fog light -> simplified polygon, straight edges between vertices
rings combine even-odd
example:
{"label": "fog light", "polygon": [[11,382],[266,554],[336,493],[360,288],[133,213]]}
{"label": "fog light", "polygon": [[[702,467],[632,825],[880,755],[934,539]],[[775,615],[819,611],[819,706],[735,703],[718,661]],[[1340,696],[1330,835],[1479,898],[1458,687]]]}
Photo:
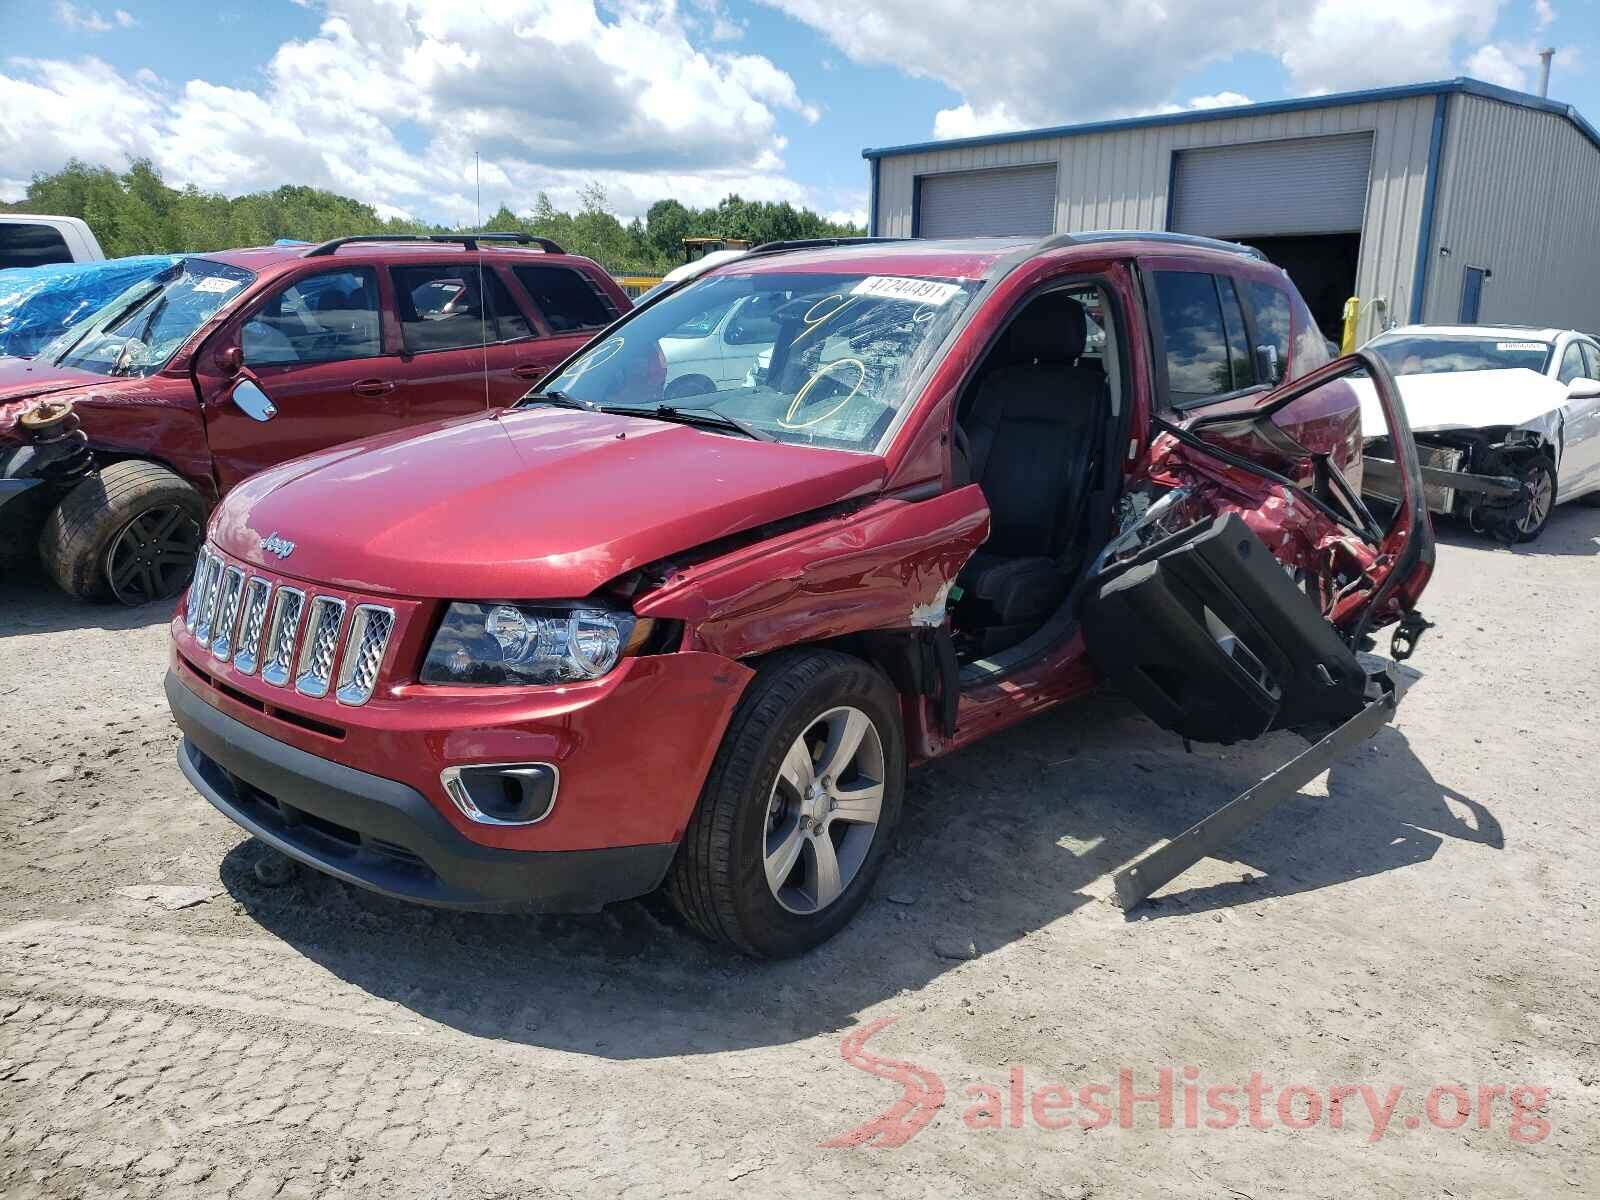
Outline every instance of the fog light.
{"label": "fog light", "polygon": [[447,768],[441,772],[441,783],[452,801],[467,818],[477,823],[493,825],[531,825],[544,820],[554,808],[560,773],[554,765],[539,763],[515,763],[511,764],[481,764]]}

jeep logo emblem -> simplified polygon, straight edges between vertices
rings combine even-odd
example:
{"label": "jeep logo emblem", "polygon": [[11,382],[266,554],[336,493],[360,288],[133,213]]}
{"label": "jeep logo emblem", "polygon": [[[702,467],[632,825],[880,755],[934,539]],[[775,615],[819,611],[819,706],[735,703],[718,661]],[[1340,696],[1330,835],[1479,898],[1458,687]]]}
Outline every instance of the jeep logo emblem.
{"label": "jeep logo emblem", "polygon": [[282,537],[275,532],[260,541],[261,552],[274,554],[281,559],[287,559],[293,552],[296,546],[294,542]]}

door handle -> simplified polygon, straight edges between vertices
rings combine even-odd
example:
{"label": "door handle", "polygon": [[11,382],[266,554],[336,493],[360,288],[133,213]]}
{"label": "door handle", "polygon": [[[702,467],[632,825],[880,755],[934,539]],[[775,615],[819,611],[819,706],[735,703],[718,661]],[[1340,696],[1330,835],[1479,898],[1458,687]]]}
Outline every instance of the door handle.
{"label": "door handle", "polygon": [[537,364],[520,364],[512,368],[512,374],[520,379],[535,380],[539,378],[547,371],[547,367]]}
{"label": "door handle", "polygon": [[357,381],[352,385],[351,390],[356,395],[373,397],[387,394],[395,390],[396,384],[392,381],[374,378]]}

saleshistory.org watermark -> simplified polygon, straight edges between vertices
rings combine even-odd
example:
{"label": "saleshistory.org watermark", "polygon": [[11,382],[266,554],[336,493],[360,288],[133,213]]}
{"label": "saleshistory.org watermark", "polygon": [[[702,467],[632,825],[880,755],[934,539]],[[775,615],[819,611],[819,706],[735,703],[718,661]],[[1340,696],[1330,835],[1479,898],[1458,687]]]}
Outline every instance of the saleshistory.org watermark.
{"label": "saleshistory.org watermark", "polygon": [[[1243,1124],[1258,1130],[1356,1129],[1374,1144],[1397,1126],[1409,1129],[1503,1128],[1512,1141],[1529,1146],[1543,1141],[1552,1130],[1544,1115],[1549,1088],[1530,1085],[1437,1084],[1424,1093],[1420,1114],[1409,1109],[1407,1088],[1400,1084],[1269,1085],[1257,1071],[1244,1082],[1208,1082],[1195,1066],[1166,1066],[1142,1073],[1121,1067],[1115,1081],[1070,1085],[1058,1082],[1034,1083],[1021,1066],[1012,1066],[1004,1083],[973,1082],[964,1087],[960,1121],[968,1131],[989,1131],[1035,1127],[1042,1130],[1094,1130],[1150,1124],[1162,1129],[1227,1130]],[[890,1016],[859,1027],[843,1040],[840,1051],[846,1062],[869,1075],[900,1085],[901,1095],[877,1117],[821,1143],[827,1147],[872,1146],[890,1149],[905,1144],[930,1124],[950,1099],[943,1079],[933,1071],[910,1062],[877,1056],[867,1049],[867,1041],[896,1019]]]}

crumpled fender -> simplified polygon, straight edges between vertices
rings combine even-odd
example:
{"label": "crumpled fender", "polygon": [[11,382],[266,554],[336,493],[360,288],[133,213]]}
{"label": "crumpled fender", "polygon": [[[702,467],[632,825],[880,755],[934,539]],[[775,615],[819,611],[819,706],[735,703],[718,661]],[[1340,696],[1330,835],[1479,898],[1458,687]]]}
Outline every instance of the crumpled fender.
{"label": "crumpled fender", "polygon": [[988,536],[991,516],[979,487],[971,485],[924,500],[881,499],[851,513],[740,549],[672,575],[661,587],[641,598],[633,607],[640,616],[684,621],[684,649],[711,651],[735,660],[790,645],[865,631],[939,626],[943,621],[946,601],[957,573]]}

